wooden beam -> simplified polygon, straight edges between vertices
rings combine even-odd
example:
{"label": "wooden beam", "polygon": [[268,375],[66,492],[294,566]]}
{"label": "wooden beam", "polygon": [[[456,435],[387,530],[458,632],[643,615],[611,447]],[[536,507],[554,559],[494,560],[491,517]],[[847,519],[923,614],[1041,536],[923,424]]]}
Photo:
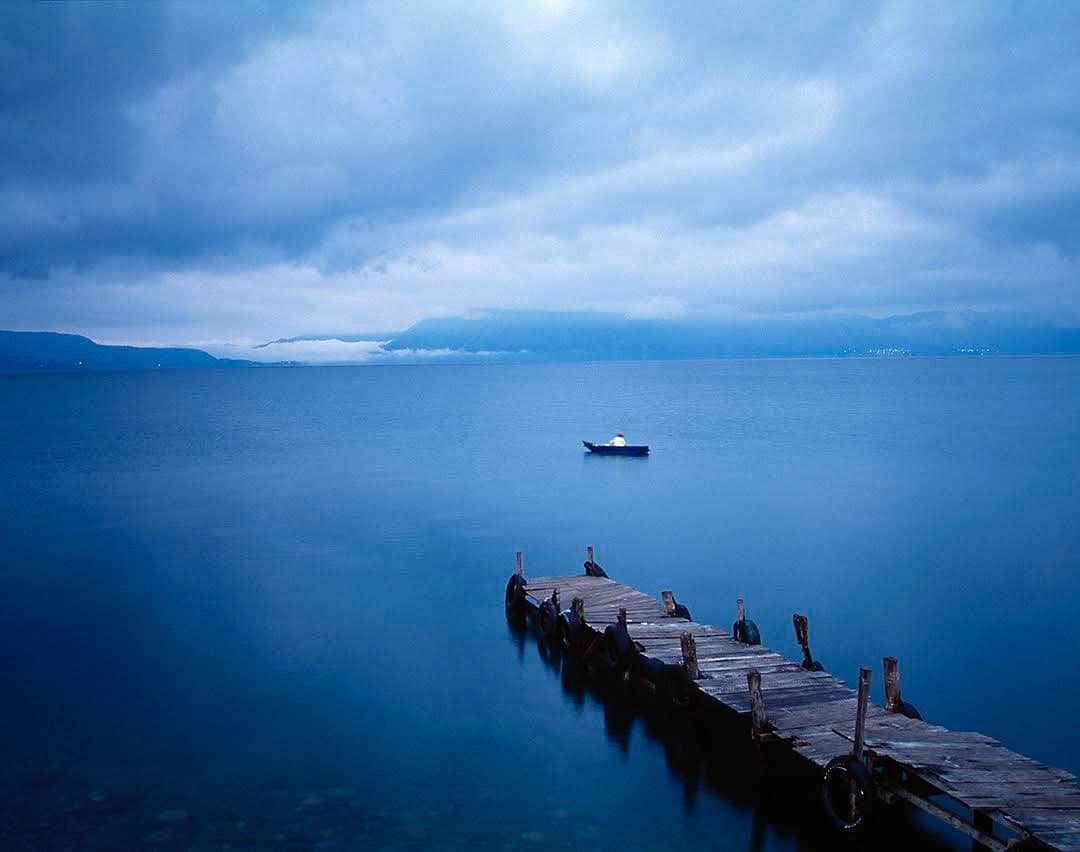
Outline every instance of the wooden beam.
{"label": "wooden beam", "polygon": [[985,833],[941,806],[914,794],[899,786],[889,788],[888,792],[917,807],[970,837],[983,846],[995,852],[1004,852],[1008,849],[1009,844]]}
{"label": "wooden beam", "polygon": [[524,578],[525,574],[523,552],[518,550],[516,553],[516,574]]}
{"label": "wooden beam", "polygon": [[661,594],[665,611],[668,616],[674,616],[675,612],[675,603],[673,593],[669,590],[664,590]]}
{"label": "wooden beam", "polygon": [[683,665],[691,679],[699,679],[701,675],[697,658],[697,652],[695,640],[693,634],[688,631],[683,631],[680,636]]}
{"label": "wooden beam", "polygon": [[870,669],[862,667],[859,674],[856,721],[853,752],[853,756],[859,760],[863,760],[865,725],[868,700],[872,673]]}

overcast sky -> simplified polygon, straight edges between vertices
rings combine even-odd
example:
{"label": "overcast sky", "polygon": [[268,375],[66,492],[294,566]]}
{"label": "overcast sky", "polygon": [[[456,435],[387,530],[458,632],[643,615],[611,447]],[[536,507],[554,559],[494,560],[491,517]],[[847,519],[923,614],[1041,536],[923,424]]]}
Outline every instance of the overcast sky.
{"label": "overcast sky", "polygon": [[3,4],[0,16],[0,328],[78,331],[106,342],[245,343],[292,335],[395,330],[423,318],[494,308],[605,309],[636,316],[749,316],[826,311],[890,314],[925,309],[1014,309],[1064,323],[1080,320],[1080,2],[889,3],[587,4],[515,1],[506,3],[252,4]]}

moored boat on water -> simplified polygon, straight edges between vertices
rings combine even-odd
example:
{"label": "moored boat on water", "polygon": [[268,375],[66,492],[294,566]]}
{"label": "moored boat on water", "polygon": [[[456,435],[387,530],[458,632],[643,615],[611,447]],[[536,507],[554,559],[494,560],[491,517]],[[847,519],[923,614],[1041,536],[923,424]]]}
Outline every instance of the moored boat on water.
{"label": "moored boat on water", "polygon": [[645,456],[649,454],[649,447],[646,445],[627,445],[597,444],[587,441],[583,441],[584,446],[593,454],[604,455]]}

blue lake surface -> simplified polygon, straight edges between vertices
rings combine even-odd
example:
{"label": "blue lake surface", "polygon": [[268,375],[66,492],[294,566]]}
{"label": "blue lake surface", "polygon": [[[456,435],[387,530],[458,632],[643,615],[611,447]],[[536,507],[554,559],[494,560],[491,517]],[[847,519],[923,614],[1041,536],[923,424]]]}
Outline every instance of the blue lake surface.
{"label": "blue lake surface", "polygon": [[[797,659],[790,614],[807,613],[815,656],[850,683],[869,664],[879,702],[881,656],[900,659],[904,694],[933,723],[991,734],[1015,749],[1080,774],[1075,708],[1080,701],[1080,359],[811,360],[230,370],[0,377],[0,847],[5,848],[712,848],[756,850],[834,848],[797,796],[748,794],[740,761],[701,770],[677,738],[564,677],[504,617],[501,594],[519,548],[531,575],[579,572],[589,543],[610,576],[652,593],[671,587],[699,620],[730,627],[736,597],[743,597],[767,644]],[[616,429],[653,447],[648,459],[588,457],[579,442],[607,439]]]}

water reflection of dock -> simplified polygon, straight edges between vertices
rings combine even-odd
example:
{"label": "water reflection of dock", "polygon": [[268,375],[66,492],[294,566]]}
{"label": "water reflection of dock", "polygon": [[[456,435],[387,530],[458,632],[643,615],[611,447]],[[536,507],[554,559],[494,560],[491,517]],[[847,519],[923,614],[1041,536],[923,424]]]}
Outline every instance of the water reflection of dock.
{"label": "water reflection of dock", "polygon": [[[692,621],[667,591],[660,600],[604,577],[579,575],[525,579],[520,553],[517,572],[507,586],[507,608],[536,622],[542,651],[575,664],[564,668],[564,688],[580,697],[587,686],[572,672],[589,673],[588,681],[628,689],[696,722],[695,727],[741,726],[747,748],[740,759],[751,764],[798,763],[820,782],[822,804],[841,834],[862,830],[880,806],[912,807],[972,838],[978,848],[1080,850],[1080,785],[1074,776],[1012,751],[984,734],[952,731],[923,721],[900,696],[897,661],[885,658],[886,708],[869,704],[870,670],[861,669],[857,692],[812,662],[806,620],[797,614],[792,621],[805,658],[801,663],[791,661],[761,645],[737,640],[732,632]],[[753,642],[756,627],[748,631],[740,600],[734,633]],[[610,732],[617,740],[619,707],[607,688],[605,704],[613,718]],[[701,768],[695,764],[687,779]]]}

